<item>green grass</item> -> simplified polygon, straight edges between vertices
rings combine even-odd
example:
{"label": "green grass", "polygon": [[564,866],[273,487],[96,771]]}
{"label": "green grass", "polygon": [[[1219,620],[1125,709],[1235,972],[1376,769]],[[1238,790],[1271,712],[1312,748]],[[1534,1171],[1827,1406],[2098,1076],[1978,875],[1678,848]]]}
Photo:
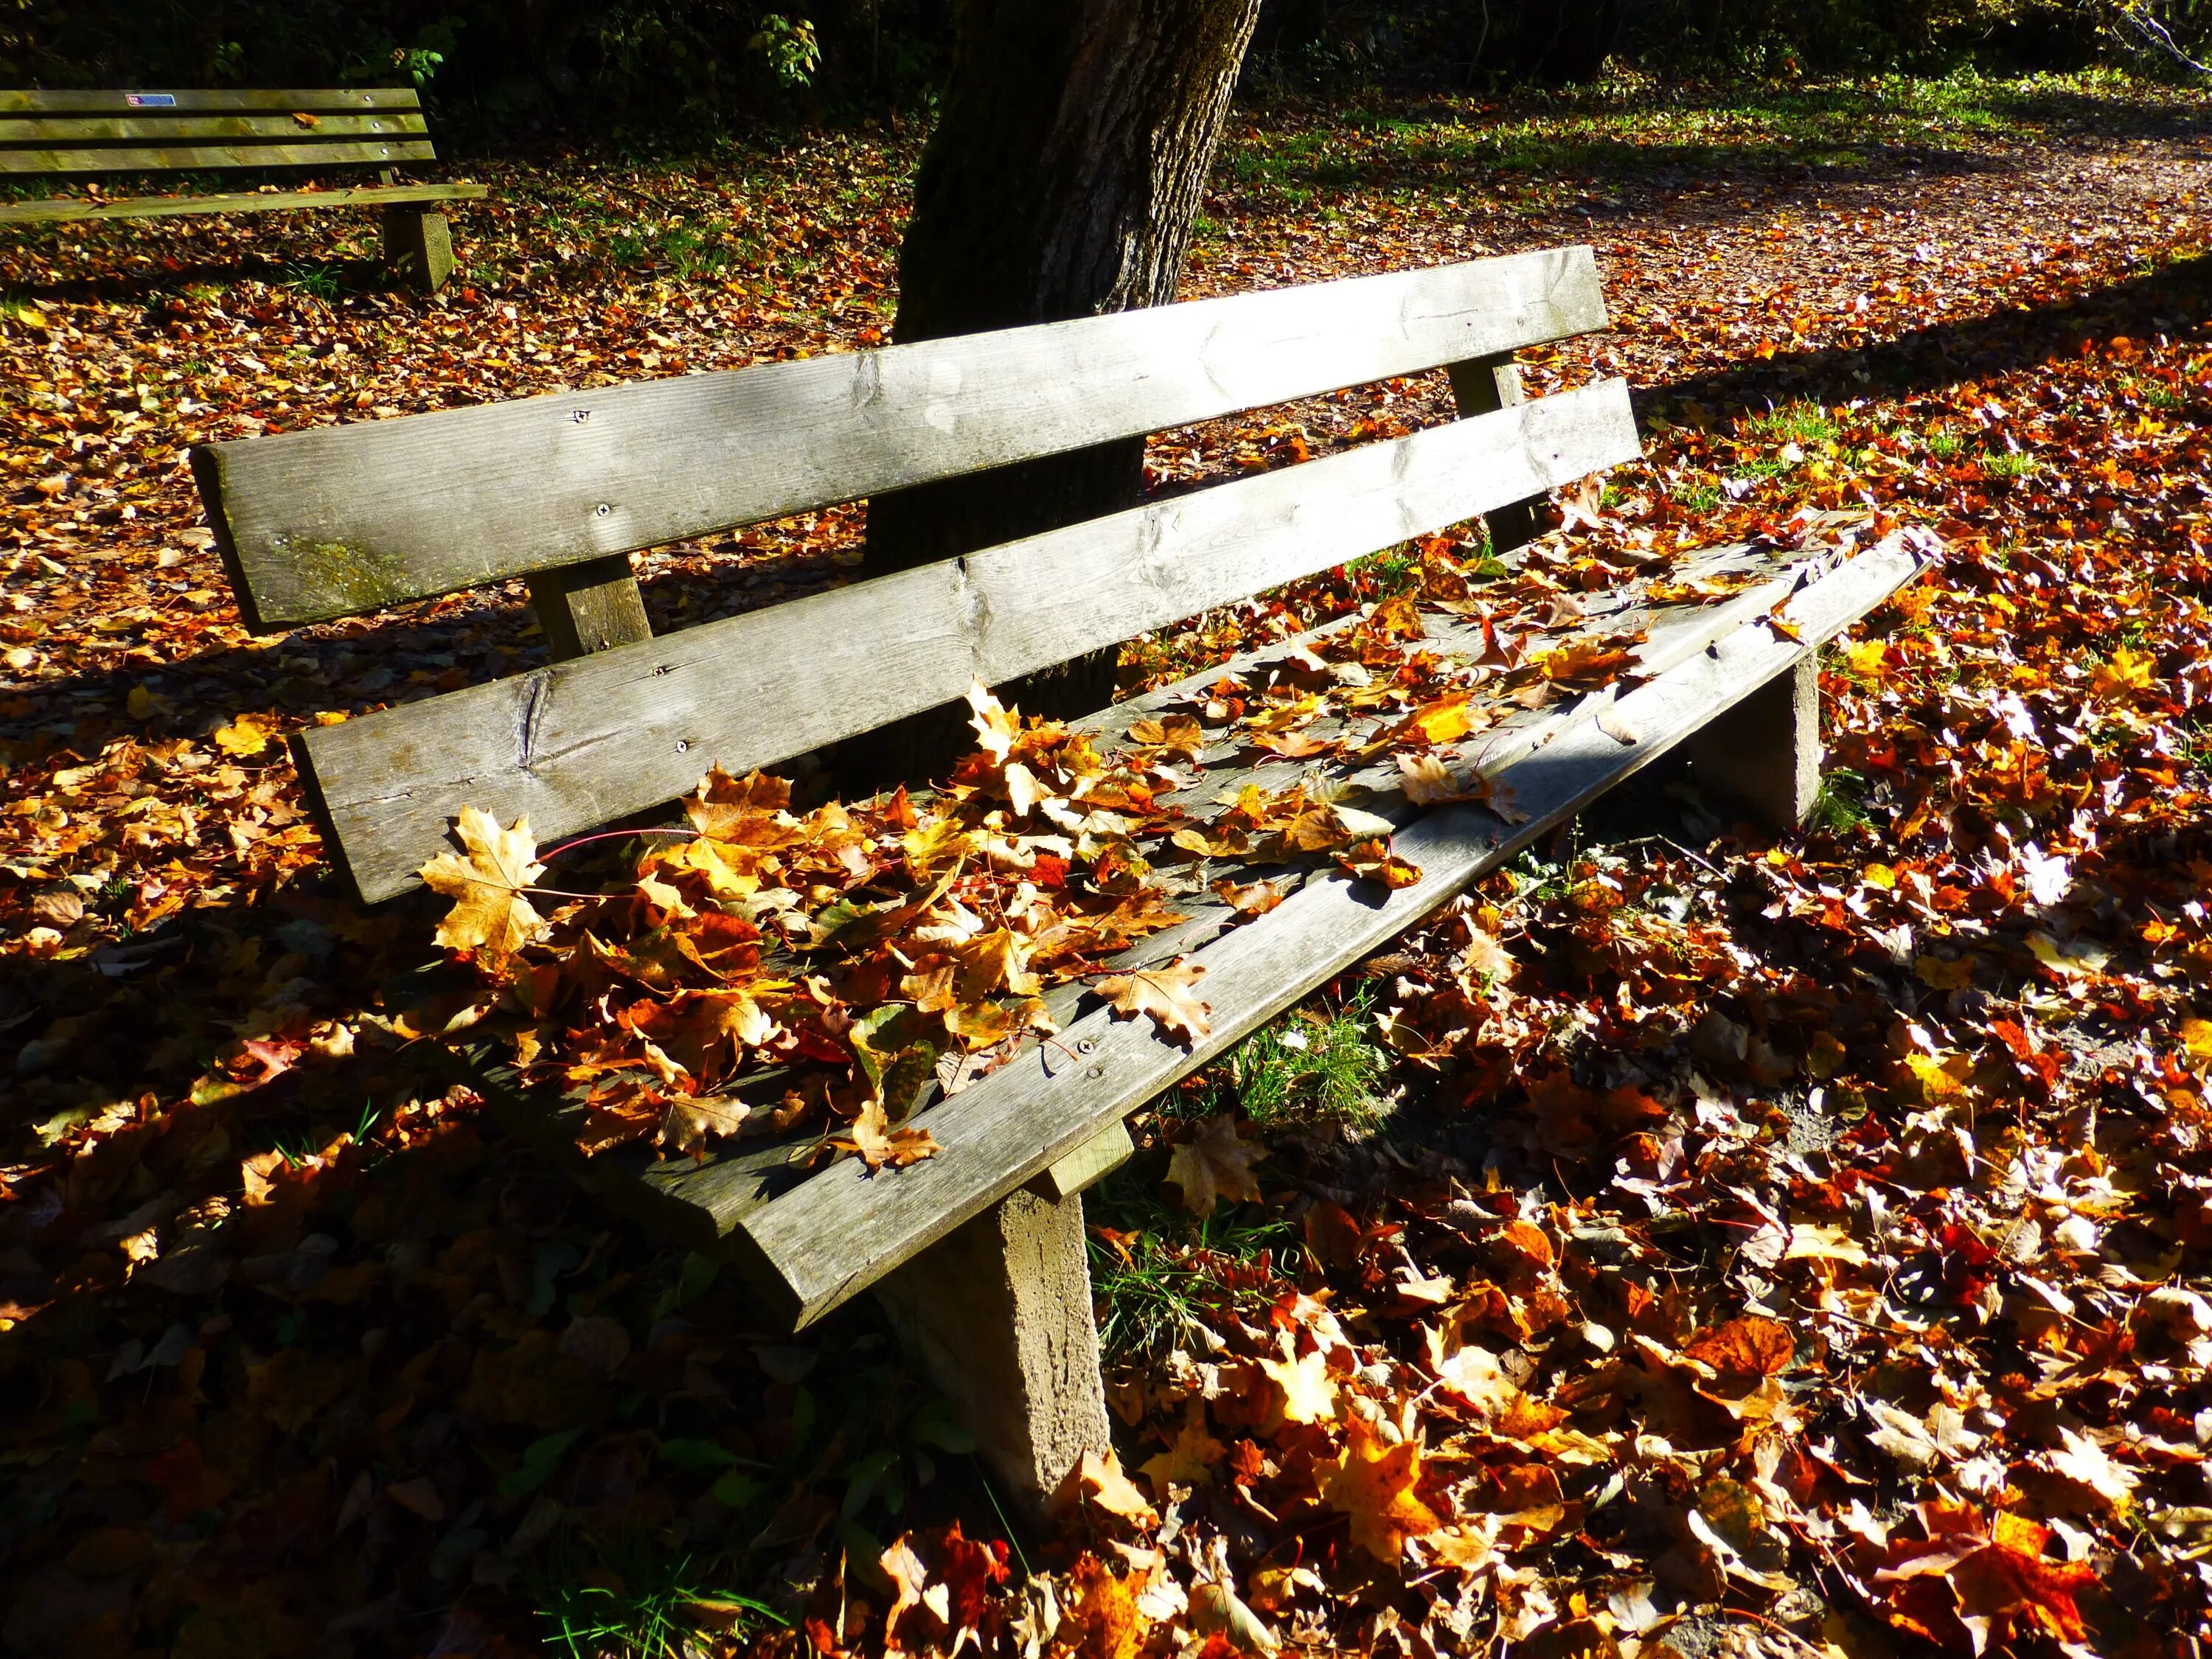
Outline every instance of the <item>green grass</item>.
{"label": "green grass", "polygon": [[785,1622],[763,1604],[726,1587],[720,1569],[691,1555],[665,1555],[644,1538],[627,1537],[612,1540],[569,1540],[532,1577],[530,1586],[546,1632],[548,1647],[577,1659],[678,1659],[694,1650],[694,1638],[710,1633],[751,1634]]}
{"label": "green grass", "polygon": [[1822,82],[1743,81],[1723,86],[1673,86],[1629,72],[1579,88],[1515,94],[1502,110],[1468,95],[1410,101],[1370,92],[1322,128],[1310,124],[1302,106],[1245,132],[1225,148],[1224,169],[1237,185],[1292,205],[1313,193],[1381,186],[1456,192],[1474,178],[1568,178],[1600,189],[1605,178],[1657,171],[1704,174],[1745,166],[1784,164],[1829,171],[1863,167],[1886,153],[1968,152],[1996,139],[2029,139],[2072,132],[2106,121],[2154,131],[2202,106],[2197,94],[2106,74],[1996,78],[1968,72],[1942,77],[1894,75]]}
{"label": "green grass", "polygon": [[340,296],[342,287],[339,268],[331,264],[314,263],[295,263],[286,266],[275,284],[300,295],[328,302],[334,301]]}
{"label": "green grass", "polygon": [[1837,766],[1826,770],[1808,817],[1811,826],[1837,835],[1850,833],[1870,825],[1873,821],[1863,803],[1869,786],[1863,776],[1848,767]]}
{"label": "green grass", "polygon": [[1261,1128],[1334,1122],[1359,1133],[1373,1130],[1391,1112],[1394,1103],[1385,1089],[1389,1059],[1375,1038],[1371,992],[1364,986],[1334,1009],[1324,1004],[1293,1013],[1250,1035],[1218,1061],[1162,1100],[1162,1111],[1176,1117],[1198,1120],[1231,1111]]}
{"label": "green grass", "polygon": [[1251,1206],[1222,1205],[1204,1218],[1172,1208],[1163,1196],[1158,1158],[1138,1158],[1125,1165],[1087,1195],[1091,1221],[1119,1235],[1118,1246],[1093,1231],[1088,1243],[1102,1347],[1111,1357],[1163,1353],[1176,1346],[1203,1346],[1197,1334],[1227,1310],[1264,1304],[1280,1290],[1285,1269],[1302,1263],[1303,1245],[1293,1224],[1278,1213],[1251,1213]]}
{"label": "green grass", "polygon": [[1741,429],[1747,436],[1764,443],[1826,443],[1835,441],[1839,429],[1834,420],[1819,404],[1800,400],[1745,419]]}
{"label": "green grass", "polygon": [[2024,452],[1997,451],[1985,455],[1981,463],[1984,471],[1991,476],[2008,479],[2016,479],[2028,476],[2037,470],[2039,463],[2034,456]]}

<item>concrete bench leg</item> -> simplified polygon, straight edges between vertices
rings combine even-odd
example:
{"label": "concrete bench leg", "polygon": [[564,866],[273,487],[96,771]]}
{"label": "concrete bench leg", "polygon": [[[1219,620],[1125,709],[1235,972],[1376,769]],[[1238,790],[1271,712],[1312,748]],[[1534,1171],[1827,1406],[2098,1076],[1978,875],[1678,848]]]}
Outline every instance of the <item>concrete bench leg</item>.
{"label": "concrete bench leg", "polygon": [[428,295],[438,292],[449,277],[454,266],[448,222],[441,212],[416,204],[391,204],[381,209],[380,225],[384,260],[388,269]]}
{"label": "concrete bench leg", "polygon": [[1023,1189],[902,1266],[877,1288],[894,1324],[968,1423],[992,1476],[1012,1504],[1033,1522],[1042,1518],[1050,1497],[1086,1451],[1107,1452],[1109,1442],[1079,1192],[1056,1200]]}
{"label": "concrete bench leg", "polygon": [[1810,812],[1820,787],[1821,757],[1817,664],[1809,655],[1706,726],[1684,745],[1698,775],[1769,828],[1784,830],[1801,827]]}

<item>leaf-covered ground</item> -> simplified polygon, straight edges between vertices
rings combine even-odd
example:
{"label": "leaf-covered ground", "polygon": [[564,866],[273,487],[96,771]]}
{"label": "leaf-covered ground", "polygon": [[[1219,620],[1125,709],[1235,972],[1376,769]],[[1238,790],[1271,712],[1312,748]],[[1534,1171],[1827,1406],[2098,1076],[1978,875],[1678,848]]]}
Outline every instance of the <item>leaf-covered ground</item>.
{"label": "leaf-covered ground", "polygon": [[[349,216],[67,227],[0,244],[5,480],[0,1023],[14,1059],[0,1237],[11,1652],[474,1652],[669,1644],[1017,1651],[1383,1650],[2176,1653],[2208,1631],[2212,1253],[2206,611],[2212,290],[2202,264],[2203,106],[2113,86],[1890,83],[1756,99],[1625,88],[1572,100],[1284,110],[1242,118],[1206,204],[1189,290],[1201,294],[1588,239],[1599,247],[1616,329],[1528,362],[1543,386],[1617,371],[1637,383],[1650,455],[1577,500],[1547,553],[1575,580],[1781,524],[1808,505],[1933,526],[1953,556],[1826,663],[1832,779],[1814,828],[1770,843],[1668,767],[1139,1121],[1140,1154],[1091,1203],[1121,1468],[1092,1469],[1055,1535],[1009,1534],[955,1425],[860,1307],[794,1341],[763,1328],[733,1279],[614,1222],[482,1119],[376,1006],[380,986],[434,953],[431,900],[361,915],[325,891],[281,734],[535,661],[518,593],[483,593],[262,641],[238,626],[182,460],[191,442],[872,343],[884,329],[912,134],[830,135],[668,166],[485,162],[496,196],[458,224],[465,272],[439,301],[381,290]],[[860,515],[843,509],[642,559],[655,627],[678,627],[852,577]],[[1161,481],[1228,476],[1443,417],[1438,376],[1157,438],[1148,458]],[[1131,682],[1187,672],[1288,626],[1387,597],[1415,564],[1390,558],[1132,648]]]}

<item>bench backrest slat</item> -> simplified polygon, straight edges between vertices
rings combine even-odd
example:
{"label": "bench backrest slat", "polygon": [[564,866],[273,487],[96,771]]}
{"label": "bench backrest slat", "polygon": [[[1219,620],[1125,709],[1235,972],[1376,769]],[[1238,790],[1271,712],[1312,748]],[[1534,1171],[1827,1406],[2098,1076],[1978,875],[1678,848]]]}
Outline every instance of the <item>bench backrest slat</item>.
{"label": "bench backrest slat", "polygon": [[327,112],[419,109],[421,99],[413,88],[331,88],[294,89],[249,88],[161,90],[101,89],[64,90],[0,88],[0,114],[53,114],[106,112],[150,115],[164,112]]}
{"label": "bench backrest slat", "polygon": [[1514,349],[1604,327],[1607,317],[1591,250],[1572,247],[889,348],[208,446],[192,453],[204,498],[249,627],[269,631],[691,538],[925,482]]}
{"label": "bench backrest slat", "polygon": [[417,868],[446,848],[449,821],[466,804],[507,821],[526,814],[542,843],[674,799],[713,763],[737,771],[769,764],[960,696],[974,680],[994,684],[1616,465],[1640,453],[1625,382],[1615,380],[1522,404],[938,563],[305,732],[305,775],[333,837],[332,851],[365,900],[380,901],[414,886]]}
{"label": "bench backrest slat", "polygon": [[260,138],[289,143],[426,134],[426,118],[418,112],[368,112],[318,115],[310,127],[291,113],[193,115],[168,118],[136,115],[110,116],[22,117],[0,112],[0,166],[9,152],[65,144],[190,141],[210,142]]}
{"label": "bench backrest slat", "polygon": [[416,91],[403,88],[69,91],[0,90],[0,175],[368,165],[383,166],[436,158]]}
{"label": "bench backrest slat", "polygon": [[387,165],[436,159],[434,145],[428,138],[343,139],[319,143],[302,133],[302,142],[203,145],[24,149],[0,153],[0,173],[63,175],[103,172],[180,171],[353,165]]}

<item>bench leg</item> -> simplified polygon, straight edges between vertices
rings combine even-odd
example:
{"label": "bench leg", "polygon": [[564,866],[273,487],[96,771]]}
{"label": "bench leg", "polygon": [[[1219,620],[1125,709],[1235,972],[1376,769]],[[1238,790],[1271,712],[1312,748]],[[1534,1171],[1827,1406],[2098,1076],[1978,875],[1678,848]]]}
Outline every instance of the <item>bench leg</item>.
{"label": "bench leg", "polygon": [[384,259],[388,270],[408,281],[426,294],[435,294],[449,278],[454,264],[448,223],[442,212],[413,204],[391,204],[381,209],[380,225]]}
{"label": "bench leg", "polygon": [[1820,787],[1821,757],[1817,662],[1809,655],[1704,727],[1684,745],[1698,775],[1769,828],[1779,830],[1800,828],[1810,812]]}
{"label": "bench leg", "polygon": [[1041,1519],[1052,1495],[1087,1451],[1107,1452],[1109,1440],[1079,1193],[1054,1200],[1025,1190],[1016,1192],[896,1271],[877,1289],[896,1328],[962,1413],[994,1478],[1013,1504],[1032,1521]]}

